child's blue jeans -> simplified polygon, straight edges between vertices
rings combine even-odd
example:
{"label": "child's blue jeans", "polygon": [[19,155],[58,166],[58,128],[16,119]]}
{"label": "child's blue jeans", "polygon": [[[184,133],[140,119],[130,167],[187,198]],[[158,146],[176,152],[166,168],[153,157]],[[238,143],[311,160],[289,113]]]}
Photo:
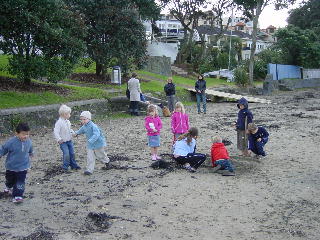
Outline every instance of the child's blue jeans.
{"label": "child's blue jeans", "polygon": [[7,188],[13,188],[12,193],[12,197],[23,197],[24,192],[25,188],[25,182],[27,171],[27,170],[15,172],[15,171],[6,170],[6,176],[5,174],[6,179],[6,183],[5,184]]}
{"label": "child's blue jeans", "polygon": [[221,170],[227,170],[231,172],[235,171],[234,170],[234,168],[230,160],[226,159],[221,159],[223,160],[219,160],[215,161],[216,166],[217,165],[221,165]]}
{"label": "child's blue jeans", "polygon": [[79,167],[75,160],[75,157],[73,143],[72,141],[68,141],[66,142],[62,142],[64,143],[60,144],[60,149],[62,150],[63,154],[63,161],[62,168],[66,170],[68,170],[68,169],[70,165],[71,169],[74,169]]}
{"label": "child's blue jeans", "polygon": [[201,111],[201,108],[200,105],[202,101],[203,107],[203,111],[206,112],[206,94],[204,93],[197,93],[196,96],[197,101],[197,105],[198,113],[202,112]]}

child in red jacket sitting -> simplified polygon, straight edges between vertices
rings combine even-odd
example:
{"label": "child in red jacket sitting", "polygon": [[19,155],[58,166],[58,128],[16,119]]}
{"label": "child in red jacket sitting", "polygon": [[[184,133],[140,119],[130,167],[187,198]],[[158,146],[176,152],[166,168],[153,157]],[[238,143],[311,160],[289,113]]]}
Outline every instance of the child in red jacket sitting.
{"label": "child in red jacket sitting", "polygon": [[227,150],[225,146],[222,142],[222,138],[220,136],[216,136],[212,138],[213,142],[211,149],[211,158],[214,172],[222,173],[223,176],[233,176],[235,175],[233,166],[230,160],[230,158]]}

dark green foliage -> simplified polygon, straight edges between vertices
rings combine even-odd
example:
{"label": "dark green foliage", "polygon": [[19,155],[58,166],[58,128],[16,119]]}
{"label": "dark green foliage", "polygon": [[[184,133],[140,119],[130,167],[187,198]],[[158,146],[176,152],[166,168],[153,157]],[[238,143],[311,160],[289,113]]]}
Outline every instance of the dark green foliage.
{"label": "dark green foliage", "polygon": [[275,43],[275,48],[281,51],[285,60],[287,64],[302,66],[306,68],[316,68],[320,67],[320,43],[319,38],[313,30],[303,30],[298,27],[293,26],[292,24],[287,27],[277,31],[276,36],[278,40],[276,44]]}
{"label": "dark green foliage", "polygon": [[103,74],[108,66],[112,64],[116,64],[121,66],[123,71],[126,73],[132,64],[140,65],[146,55],[146,46],[145,29],[140,19],[152,18],[157,16],[160,11],[154,1],[146,0],[136,0],[132,1],[120,0],[104,0],[106,1],[96,0],[89,1],[85,0],[72,0],[71,5],[74,9],[82,14],[88,31],[86,42],[89,56],[96,62],[96,72],[98,75]]}
{"label": "dark green foliage", "polygon": [[[260,80],[265,79],[267,72],[267,64],[269,63],[286,64],[285,60],[281,51],[272,48],[270,49],[266,49],[262,51],[258,54],[256,55],[254,69],[253,71],[254,75],[254,80]],[[246,65],[248,69],[249,66],[249,61],[245,61],[245,65]]]}
{"label": "dark green foliage", "polygon": [[62,0],[9,0],[0,2],[0,35],[3,37],[0,40],[0,49],[6,54],[11,54],[9,70],[12,74],[16,74],[26,84],[30,84],[31,78],[46,77],[51,81],[56,81],[64,77],[72,70],[72,66],[83,53],[85,48],[84,42],[80,39],[84,39],[85,28],[80,18],[67,7]]}
{"label": "dark green foliage", "polygon": [[320,1],[318,0],[311,0],[304,2],[304,3],[301,7],[294,9],[289,12],[288,23],[298,27],[302,29],[310,29],[314,30],[319,36],[320,32]]}

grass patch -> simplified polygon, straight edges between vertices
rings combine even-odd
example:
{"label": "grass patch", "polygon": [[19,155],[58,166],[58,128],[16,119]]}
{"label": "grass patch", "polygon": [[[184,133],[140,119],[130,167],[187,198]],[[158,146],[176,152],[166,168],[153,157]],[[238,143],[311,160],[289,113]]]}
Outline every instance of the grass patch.
{"label": "grass patch", "polygon": [[13,75],[9,74],[8,69],[9,60],[9,56],[7,55],[5,55],[1,54],[0,57],[0,76],[9,77],[16,77]]}
{"label": "grass patch", "polygon": [[101,89],[95,88],[84,87],[70,86],[63,86],[71,90],[71,94],[68,94],[68,96],[62,96],[50,91],[41,92],[41,93],[20,92],[8,91],[4,92],[0,92],[0,109],[12,108],[32,106],[51,104],[59,104],[65,102],[81,100],[92,99],[104,99],[108,97],[107,93]]}

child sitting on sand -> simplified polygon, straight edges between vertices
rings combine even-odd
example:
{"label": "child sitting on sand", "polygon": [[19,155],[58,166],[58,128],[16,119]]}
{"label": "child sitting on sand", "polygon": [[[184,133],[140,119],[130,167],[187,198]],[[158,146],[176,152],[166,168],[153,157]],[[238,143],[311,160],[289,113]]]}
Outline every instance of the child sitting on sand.
{"label": "child sitting on sand", "polygon": [[198,136],[198,129],[194,127],[188,130],[188,132],[180,136],[179,137],[176,142],[174,146],[173,159],[179,164],[180,164],[186,169],[191,172],[195,172],[198,167],[205,161],[207,155],[199,153],[195,153],[196,145],[196,140]]}
{"label": "child sitting on sand", "polygon": [[213,143],[211,149],[211,157],[213,169],[214,172],[219,171],[220,174],[221,172],[223,176],[233,176],[235,175],[233,166],[230,160],[230,158],[227,150],[220,136],[216,136],[212,138]]}
{"label": "child sitting on sand", "polygon": [[266,130],[266,129],[262,127],[257,127],[254,123],[250,123],[248,124],[248,128],[249,138],[248,136],[249,144],[249,154],[252,152],[257,155],[255,156],[258,158],[266,156],[266,154],[264,150],[264,146],[268,141],[269,134]]}
{"label": "child sitting on sand", "polygon": [[86,175],[91,175],[93,172],[95,166],[95,162],[96,158],[104,163],[107,169],[109,168],[109,164],[110,160],[105,152],[106,141],[104,136],[100,128],[95,124],[91,121],[91,113],[88,111],[83,111],[80,115],[80,120],[82,125],[83,125],[79,130],[75,132],[77,136],[78,135],[81,134],[85,134],[87,139],[87,168],[85,172],[83,173]]}

